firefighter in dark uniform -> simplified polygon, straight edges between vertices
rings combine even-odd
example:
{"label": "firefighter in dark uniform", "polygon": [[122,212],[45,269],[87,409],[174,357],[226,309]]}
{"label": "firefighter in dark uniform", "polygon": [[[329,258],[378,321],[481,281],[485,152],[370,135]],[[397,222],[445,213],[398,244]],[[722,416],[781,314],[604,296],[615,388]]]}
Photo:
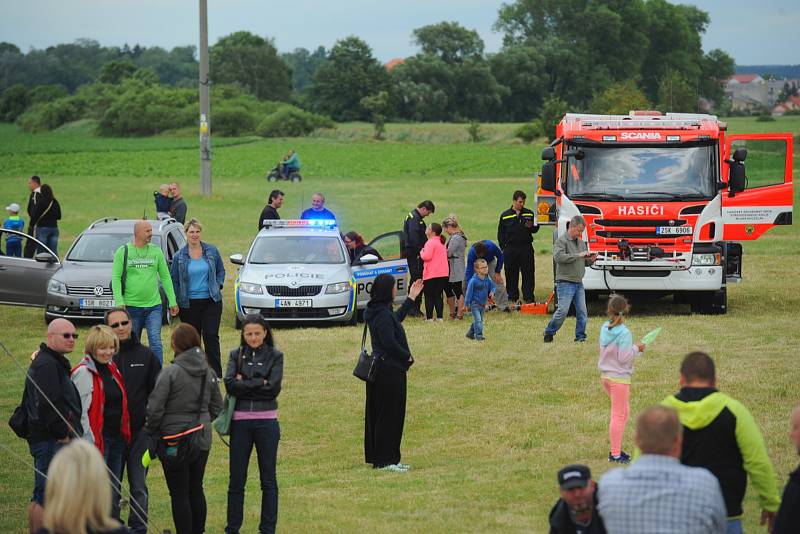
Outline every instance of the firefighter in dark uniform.
{"label": "firefighter in dark uniform", "polygon": [[[426,225],[423,219],[428,215],[434,213],[435,209],[433,202],[429,200],[425,200],[418,205],[416,209],[412,210],[407,216],[404,222],[402,236],[403,257],[407,260],[409,268],[410,282],[411,285],[416,280],[422,278],[423,270],[423,264],[420,256],[420,252],[427,240],[426,233]],[[421,296],[415,300],[415,310],[410,314],[415,316],[420,314],[419,308],[420,304]]]}
{"label": "firefighter in dark uniform", "polygon": [[538,232],[539,226],[534,212],[524,207],[527,195],[522,191],[518,190],[514,192],[512,206],[501,214],[498,226],[498,242],[503,252],[507,292],[510,304],[519,300],[519,275],[522,274],[522,297],[525,303],[534,303],[535,272],[534,253],[532,245],[533,238],[532,234]]}

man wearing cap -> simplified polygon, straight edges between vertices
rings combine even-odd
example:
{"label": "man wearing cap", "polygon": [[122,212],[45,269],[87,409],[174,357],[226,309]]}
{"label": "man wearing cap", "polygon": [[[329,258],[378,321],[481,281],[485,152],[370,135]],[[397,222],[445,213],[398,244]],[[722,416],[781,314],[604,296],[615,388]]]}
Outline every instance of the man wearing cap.
{"label": "man wearing cap", "polygon": [[682,465],[680,461],[683,439],[683,430],[676,411],[664,406],[653,406],[642,411],[637,418],[635,441],[642,454],[640,458],[628,468],[618,468],[608,471],[600,480],[598,488],[598,510],[608,531],[615,533],[661,533],[724,534],[727,528],[726,509],[719,483],[714,475],[705,468]]}
{"label": "man wearing cap", "polygon": [[[19,215],[20,207],[18,203],[12,203],[5,208],[9,216],[3,223],[3,228],[22,232],[24,228],[24,223]],[[6,256],[22,257],[22,237],[9,233],[6,238]]]}
{"label": "man wearing cap", "polygon": [[588,466],[573,463],[559,470],[557,476],[561,497],[552,508],[549,516],[550,534],[605,534],[606,532],[602,519],[599,515],[597,509],[596,483],[591,478],[591,472]]}

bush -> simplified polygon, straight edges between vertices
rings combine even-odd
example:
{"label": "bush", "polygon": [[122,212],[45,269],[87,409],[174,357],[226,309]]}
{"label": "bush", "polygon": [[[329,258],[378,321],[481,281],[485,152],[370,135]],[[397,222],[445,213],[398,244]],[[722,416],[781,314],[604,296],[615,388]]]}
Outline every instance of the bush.
{"label": "bush", "polygon": [[84,109],[84,102],[79,98],[73,96],[59,99],[50,102],[35,104],[18,117],[16,123],[23,131],[30,132],[39,132],[52,130],[66,123],[80,119],[83,115]]}
{"label": "bush", "polygon": [[481,133],[481,126],[480,122],[476,121],[470,121],[467,127],[467,132],[469,136],[471,142],[475,143],[479,142],[483,139],[483,135]]}
{"label": "bush", "polygon": [[30,96],[28,91],[22,84],[16,84],[7,88],[0,97],[0,121],[10,122],[14,122],[17,118],[23,114],[30,104]]}
{"label": "bush", "polygon": [[514,133],[514,136],[521,139],[527,143],[531,143],[536,139],[543,136],[544,134],[542,127],[541,121],[537,120],[533,120],[523,124],[516,129]]}
{"label": "bush", "polygon": [[211,117],[211,129],[213,134],[232,137],[254,133],[259,121],[256,116],[245,109],[238,107],[226,107],[219,109],[213,110]]}
{"label": "bush", "polygon": [[280,109],[264,118],[258,126],[257,131],[258,135],[265,137],[297,137],[304,136],[309,134],[318,128],[331,128],[334,124],[330,118],[320,115],[304,111],[294,107],[287,106]]}
{"label": "bush", "polygon": [[773,122],[776,120],[771,114],[767,113],[762,113],[757,116],[756,121],[757,122]]}
{"label": "bush", "polygon": [[52,101],[68,96],[68,92],[64,86],[59,84],[54,84],[52,85],[42,85],[34,87],[28,94],[31,104],[51,102]]}

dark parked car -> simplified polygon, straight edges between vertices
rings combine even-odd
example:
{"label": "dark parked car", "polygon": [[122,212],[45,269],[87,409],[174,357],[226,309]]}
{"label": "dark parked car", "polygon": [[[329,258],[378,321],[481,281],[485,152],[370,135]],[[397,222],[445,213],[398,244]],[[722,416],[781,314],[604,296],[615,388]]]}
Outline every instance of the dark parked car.
{"label": "dark parked car", "polygon": [[[41,252],[35,259],[13,258],[0,255],[0,303],[20,305],[45,307],[45,318],[48,322],[57,317],[72,319],[101,319],[106,310],[115,305],[110,285],[114,253],[119,247],[132,240],[133,230],[136,220],[121,220],[114,218],[105,218],[96,221],[80,234],[67,252],[62,263],[52,252]],[[150,220],[153,230],[151,243],[161,247],[166,259],[170,262],[177,251],[187,243],[182,225],[173,218],[159,221]],[[168,317],[165,312],[165,323]]]}

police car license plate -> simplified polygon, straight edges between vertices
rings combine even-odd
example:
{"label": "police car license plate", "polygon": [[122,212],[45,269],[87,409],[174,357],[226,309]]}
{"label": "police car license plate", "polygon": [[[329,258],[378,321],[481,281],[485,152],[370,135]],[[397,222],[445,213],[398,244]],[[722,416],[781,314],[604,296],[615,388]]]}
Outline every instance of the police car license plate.
{"label": "police car license plate", "polygon": [[112,308],[116,305],[114,299],[80,299],[79,304],[81,308]]}
{"label": "police car license plate", "polygon": [[689,226],[675,226],[677,227],[670,226],[662,227],[656,227],[656,233],[659,235],[692,235],[693,231],[693,227]]}
{"label": "police car license plate", "polygon": [[312,307],[312,299],[275,299],[275,308],[307,308]]}

